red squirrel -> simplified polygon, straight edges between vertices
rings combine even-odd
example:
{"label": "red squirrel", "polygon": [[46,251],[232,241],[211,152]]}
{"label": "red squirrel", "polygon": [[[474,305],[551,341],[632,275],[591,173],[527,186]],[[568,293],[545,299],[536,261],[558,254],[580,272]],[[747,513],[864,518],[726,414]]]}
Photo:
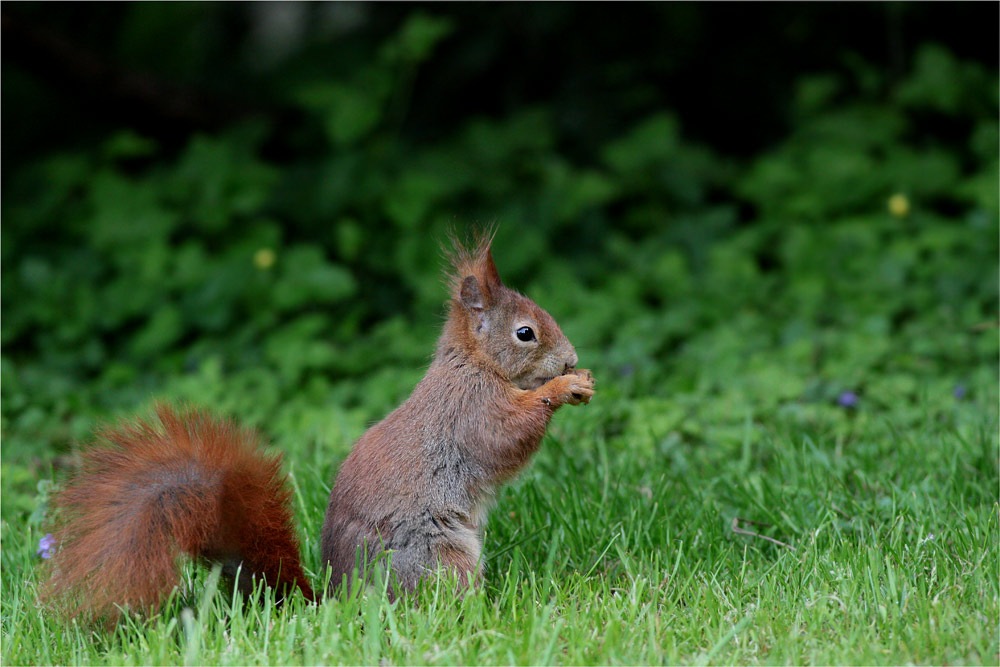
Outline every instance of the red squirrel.
{"label": "red squirrel", "polygon": [[[392,584],[388,595],[414,590],[420,580],[440,568],[451,568],[465,586],[476,586],[482,571],[482,533],[497,488],[524,467],[538,447],[552,415],[561,405],[589,403],[595,382],[590,371],[576,369],[577,354],[552,317],[532,301],[503,285],[492,258],[488,235],[472,247],[456,243],[450,257],[452,265],[450,311],[429,370],[405,402],[361,436],[342,465],[332,490],[322,532],[321,562],[332,567],[331,588],[352,580],[355,567],[366,570],[388,551]],[[181,412],[159,405],[156,420],[127,422],[99,431],[98,443],[81,452],[82,464],[53,500],[53,532],[58,546],[44,590],[47,598],[63,601],[69,614],[116,619],[120,608],[154,609],[178,582],[177,558],[182,554],[222,565],[222,572],[247,591],[259,576],[280,595],[296,587],[311,601],[317,598],[303,572],[291,516],[289,487],[281,472],[280,455],[267,454],[256,432],[196,411]]]}

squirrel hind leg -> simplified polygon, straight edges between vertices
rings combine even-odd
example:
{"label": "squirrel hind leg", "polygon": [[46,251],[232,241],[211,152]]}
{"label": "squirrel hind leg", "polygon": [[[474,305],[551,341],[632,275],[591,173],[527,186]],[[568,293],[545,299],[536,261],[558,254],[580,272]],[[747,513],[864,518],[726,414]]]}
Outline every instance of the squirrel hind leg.
{"label": "squirrel hind leg", "polygon": [[474,588],[480,583],[482,571],[481,560],[478,555],[450,545],[439,548],[438,552],[441,568],[447,572],[453,571],[457,576],[461,588],[466,589]]}
{"label": "squirrel hind leg", "polygon": [[392,552],[391,567],[395,585],[402,590],[413,591],[426,579],[442,576],[448,577],[455,576],[461,589],[473,588],[479,583],[481,572],[481,546],[476,535],[473,531],[462,528],[450,531],[433,542],[411,542],[409,546],[400,548],[390,545]]}

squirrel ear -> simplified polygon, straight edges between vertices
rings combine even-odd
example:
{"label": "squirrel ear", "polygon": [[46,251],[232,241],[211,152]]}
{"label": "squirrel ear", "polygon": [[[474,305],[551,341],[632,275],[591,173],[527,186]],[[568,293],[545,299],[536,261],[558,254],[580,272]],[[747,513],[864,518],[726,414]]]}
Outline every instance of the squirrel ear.
{"label": "squirrel ear", "polygon": [[503,286],[491,253],[492,232],[480,232],[474,246],[466,245],[452,235],[450,247],[444,247],[445,254],[452,266],[452,270],[448,275],[451,291],[455,298],[462,302],[463,281],[472,275],[478,280],[477,286],[484,307],[488,307],[493,298]]}
{"label": "squirrel ear", "polygon": [[483,298],[478,279],[474,276],[468,276],[462,281],[460,289],[460,299],[463,305],[470,310],[475,311],[481,311],[484,307]]}
{"label": "squirrel ear", "polygon": [[475,276],[468,276],[462,281],[459,295],[462,305],[475,315],[478,321],[477,331],[483,330],[486,326],[485,299],[479,281]]}
{"label": "squirrel ear", "polygon": [[492,256],[491,247],[487,245],[482,261],[482,271],[484,280],[488,286],[492,287],[502,285],[500,277]]}

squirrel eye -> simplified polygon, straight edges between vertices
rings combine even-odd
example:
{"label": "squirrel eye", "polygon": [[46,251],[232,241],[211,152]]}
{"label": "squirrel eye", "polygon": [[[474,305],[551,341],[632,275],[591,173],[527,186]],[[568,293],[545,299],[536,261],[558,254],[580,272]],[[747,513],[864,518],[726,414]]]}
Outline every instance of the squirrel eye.
{"label": "squirrel eye", "polygon": [[530,327],[525,326],[516,330],[516,334],[518,339],[524,342],[535,340],[535,335],[533,331]]}

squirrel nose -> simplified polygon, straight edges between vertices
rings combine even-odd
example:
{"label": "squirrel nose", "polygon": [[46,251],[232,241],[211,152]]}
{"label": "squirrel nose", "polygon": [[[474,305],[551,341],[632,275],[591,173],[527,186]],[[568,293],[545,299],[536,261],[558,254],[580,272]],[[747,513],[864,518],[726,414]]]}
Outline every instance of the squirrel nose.
{"label": "squirrel nose", "polygon": [[564,370],[564,374],[571,370],[575,367],[578,362],[578,356],[574,351],[567,361]]}

